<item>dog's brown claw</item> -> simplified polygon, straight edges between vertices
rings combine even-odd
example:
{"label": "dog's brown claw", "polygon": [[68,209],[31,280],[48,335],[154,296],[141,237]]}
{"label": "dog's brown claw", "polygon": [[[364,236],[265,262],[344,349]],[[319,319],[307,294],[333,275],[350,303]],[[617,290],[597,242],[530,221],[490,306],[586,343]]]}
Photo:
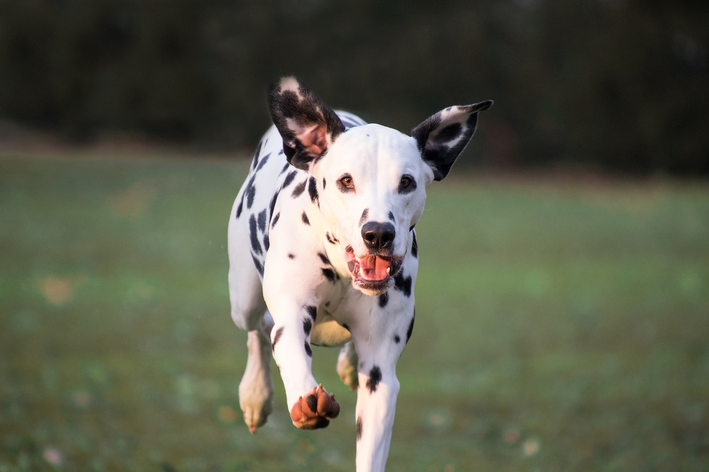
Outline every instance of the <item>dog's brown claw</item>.
{"label": "dog's brown claw", "polygon": [[330,419],[335,418],[339,415],[340,407],[333,395],[329,394],[320,385],[315,388],[304,398],[301,395],[291,411],[291,418],[295,426],[301,429],[319,429],[329,426]]}

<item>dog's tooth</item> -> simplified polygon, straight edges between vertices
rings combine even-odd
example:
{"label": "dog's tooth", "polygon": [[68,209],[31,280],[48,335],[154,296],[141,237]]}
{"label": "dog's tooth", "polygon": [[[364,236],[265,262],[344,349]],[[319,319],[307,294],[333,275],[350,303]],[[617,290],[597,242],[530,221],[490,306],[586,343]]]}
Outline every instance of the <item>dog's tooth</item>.
{"label": "dog's tooth", "polygon": [[390,275],[391,273],[391,266],[387,267],[387,275]]}

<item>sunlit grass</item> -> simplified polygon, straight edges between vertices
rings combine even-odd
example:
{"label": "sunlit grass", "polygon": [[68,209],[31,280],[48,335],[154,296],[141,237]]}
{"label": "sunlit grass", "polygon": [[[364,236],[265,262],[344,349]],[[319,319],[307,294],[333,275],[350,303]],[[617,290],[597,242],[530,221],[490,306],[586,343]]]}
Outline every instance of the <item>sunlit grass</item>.
{"label": "sunlit grass", "polygon": [[[398,365],[401,388],[388,471],[539,470],[707,470],[709,455],[709,186],[701,183],[543,180],[464,179],[459,176],[430,186],[426,214],[417,227],[421,259],[415,332]],[[227,292],[226,225],[230,208],[247,168],[242,161],[5,159],[0,159],[0,471],[21,470],[354,470],[354,398],[335,373],[336,350],[315,349],[315,375],[342,402],[343,414],[324,431],[302,432],[290,426],[281,381],[276,377],[276,409],[268,425],[252,437],[240,418],[236,389],[245,364],[245,335],[230,322]]]}

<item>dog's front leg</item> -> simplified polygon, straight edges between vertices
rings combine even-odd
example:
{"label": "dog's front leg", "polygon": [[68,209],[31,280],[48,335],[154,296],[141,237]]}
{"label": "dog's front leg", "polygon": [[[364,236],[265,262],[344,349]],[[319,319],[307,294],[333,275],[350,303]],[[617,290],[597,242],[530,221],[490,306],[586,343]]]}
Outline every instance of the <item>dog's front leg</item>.
{"label": "dog's front leg", "polygon": [[316,429],[326,427],[331,419],[338,416],[340,408],[333,395],[328,394],[315,380],[311,372],[312,354],[310,343],[310,333],[316,317],[316,306],[307,304],[290,306],[279,304],[278,311],[273,313],[275,324],[271,332],[272,347],[275,361],[279,368],[286,392],[288,405],[292,420],[295,426],[302,429]]}
{"label": "dog's front leg", "polygon": [[[353,328],[353,338],[359,358],[358,367],[358,393],[356,409],[357,451],[356,459],[357,472],[380,472],[384,470],[388,454],[394,420],[396,401],[399,390],[399,382],[396,376],[396,364],[407,339],[407,329],[413,318],[413,299],[411,304],[397,313],[386,313],[387,317],[378,317],[382,324],[371,331]],[[368,322],[370,328],[374,325]]]}
{"label": "dog's front leg", "polygon": [[357,447],[356,462],[356,472],[384,472],[388,454],[394,420],[396,401],[399,389],[399,383],[395,373],[395,365],[384,365],[373,366],[369,372],[359,372],[359,384],[356,414]]}

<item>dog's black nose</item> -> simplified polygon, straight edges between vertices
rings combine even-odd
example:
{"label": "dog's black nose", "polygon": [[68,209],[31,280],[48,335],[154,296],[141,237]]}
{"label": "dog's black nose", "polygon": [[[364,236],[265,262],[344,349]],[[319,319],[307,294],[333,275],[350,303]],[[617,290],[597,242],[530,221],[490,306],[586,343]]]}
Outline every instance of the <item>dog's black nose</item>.
{"label": "dog's black nose", "polygon": [[391,249],[395,236],[395,228],[392,224],[388,223],[369,222],[363,225],[361,232],[365,244],[370,251],[376,252]]}

